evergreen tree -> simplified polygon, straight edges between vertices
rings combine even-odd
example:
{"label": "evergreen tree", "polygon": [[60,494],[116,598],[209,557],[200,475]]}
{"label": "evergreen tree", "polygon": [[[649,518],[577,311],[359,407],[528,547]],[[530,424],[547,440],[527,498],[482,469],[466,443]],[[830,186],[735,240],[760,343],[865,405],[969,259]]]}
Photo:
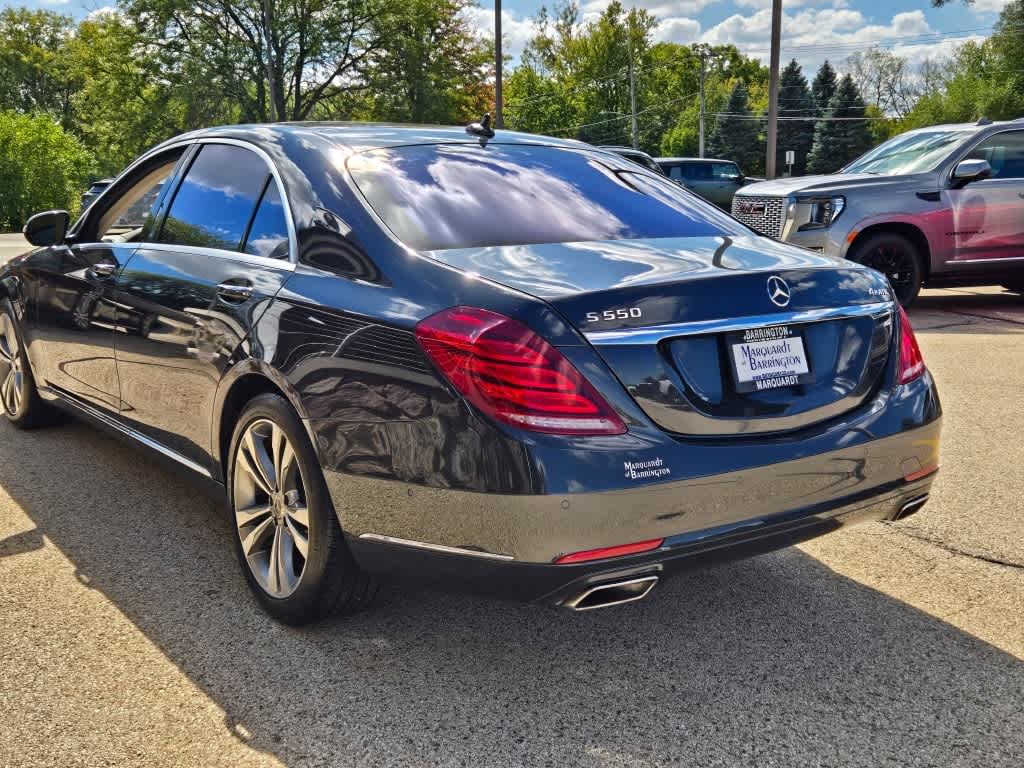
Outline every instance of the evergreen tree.
{"label": "evergreen tree", "polygon": [[727,102],[724,115],[718,116],[707,142],[707,156],[715,158],[728,159],[737,162],[744,173],[751,173],[762,167],[761,161],[765,152],[763,143],[761,139],[759,122],[754,119],[748,104],[748,94],[746,86],[741,82],[734,86]]}
{"label": "evergreen tree", "polygon": [[835,71],[826,59],[819,69],[813,82],[812,89],[814,104],[817,109],[819,114],[823,114],[829,106],[836,89],[836,84],[837,80]]}
{"label": "evergreen tree", "polygon": [[[780,172],[788,169],[785,163],[786,151],[792,149],[795,153],[795,161],[792,168],[792,174],[798,176],[806,172],[807,157],[813,144],[815,123],[810,121],[790,120],[780,120],[778,124],[776,162],[776,167]],[[813,98],[800,66],[794,58],[781,73],[779,91],[779,117],[814,117],[815,113]]]}
{"label": "evergreen tree", "polygon": [[866,108],[862,97],[849,75],[845,75],[840,81],[831,100],[824,119],[817,121],[813,146],[808,158],[807,168],[810,173],[833,173],[871,148],[874,142],[867,121],[847,118],[864,118]]}

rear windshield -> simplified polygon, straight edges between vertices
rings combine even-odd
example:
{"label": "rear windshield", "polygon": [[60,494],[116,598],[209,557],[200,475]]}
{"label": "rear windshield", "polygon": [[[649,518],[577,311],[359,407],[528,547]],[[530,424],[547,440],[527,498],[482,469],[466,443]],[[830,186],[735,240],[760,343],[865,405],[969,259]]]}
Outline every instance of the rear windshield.
{"label": "rear windshield", "polygon": [[430,250],[562,242],[745,234],[743,227],[672,182],[639,168],[625,159],[600,153],[543,146],[491,144],[484,148],[474,145],[422,145],[368,151],[348,158],[348,170],[370,205],[400,240],[416,250]]}

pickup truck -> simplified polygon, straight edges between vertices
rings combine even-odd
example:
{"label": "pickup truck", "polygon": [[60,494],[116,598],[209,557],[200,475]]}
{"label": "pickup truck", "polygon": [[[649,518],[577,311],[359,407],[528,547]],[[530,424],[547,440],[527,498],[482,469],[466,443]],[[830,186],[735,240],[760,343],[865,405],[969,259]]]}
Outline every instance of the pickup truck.
{"label": "pickup truck", "polygon": [[1024,291],[1024,120],[994,122],[983,119],[971,124],[940,125],[907,132],[888,140],[832,175],[784,178],[752,184],[737,191],[731,206],[732,215],[759,233],[818,252],[862,263],[886,274],[898,299],[905,307],[914,301],[923,285],[1000,284],[1014,291]]}

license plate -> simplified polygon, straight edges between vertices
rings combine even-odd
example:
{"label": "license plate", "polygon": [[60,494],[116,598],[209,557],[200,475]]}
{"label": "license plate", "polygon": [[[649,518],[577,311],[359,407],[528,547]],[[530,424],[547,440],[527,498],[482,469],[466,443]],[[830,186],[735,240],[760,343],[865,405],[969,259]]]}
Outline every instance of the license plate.
{"label": "license plate", "polygon": [[798,329],[785,325],[747,329],[727,337],[737,391],[741,393],[766,390],[799,385],[811,379],[810,368],[802,337]]}

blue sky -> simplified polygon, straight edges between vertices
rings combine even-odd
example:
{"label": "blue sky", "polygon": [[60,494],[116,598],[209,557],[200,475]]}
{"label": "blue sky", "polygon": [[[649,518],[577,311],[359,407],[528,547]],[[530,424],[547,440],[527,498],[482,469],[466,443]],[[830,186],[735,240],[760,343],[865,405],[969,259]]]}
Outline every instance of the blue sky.
{"label": "blue sky", "polygon": [[[925,58],[943,55],[967,39],[984,37],[1007,0],[977,0],[969,7],[957,2],[943,9],[932,9],[928,0],[784,0],[783,59],[795,57],[807,68],[814,68],[826,57],[838,63],[851,53],[877,43],[917,63]],[[656,37],[686,44],[700,40],[716,43],[734,42],[745,53],[767,59],[771,0],[634,0],[625,0],[624,4],[647,8],[661,20]],[[530,20],[544,0],[503,0],[504,35],[509,52],[515,57],[531,34]],[[101,0],[34,0],[4,4],[48,8],[80,17],[110,4]],[[483,29],[493,25],[493,0],[481,0],[481,7],[473,13],[473,21]],[[607,5],[607,0],[579,0],[585,18],[595,16]]]}

